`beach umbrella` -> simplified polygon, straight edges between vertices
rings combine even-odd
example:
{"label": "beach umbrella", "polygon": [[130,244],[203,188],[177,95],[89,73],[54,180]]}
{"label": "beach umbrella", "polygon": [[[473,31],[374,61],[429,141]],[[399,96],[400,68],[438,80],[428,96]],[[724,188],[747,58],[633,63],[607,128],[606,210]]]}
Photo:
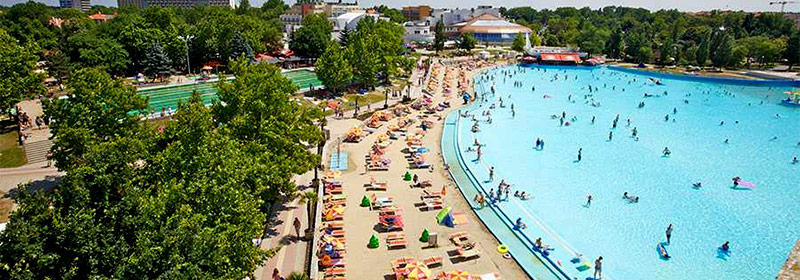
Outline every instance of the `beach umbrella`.
{"label": "beach umbrella", "polygon": [[329,101],[328,103],[328,107],[332,109],[336,109],[339,105],[340,104],[336,101]]}
{"label": "beach umbrella", "polygon": [[445,217],[450,213],[451,209],[452,208],[448,206],[441,210],[436,216],[437,223],[439,223],[440,224]]}
{"label": "beach umbrella", "polygon": [[407,264],[404,268],[403,274],[405,277],[404,279],[412,280],[427,279],[431,276],[431,270],[429,269],[423,264],[419,262],[415,262]]}
{"label": "beach umbrella", "polygon": [[326,214],[326,218],[329,220],[333,220],[333,219],[336,215],[341,214],[344,212],[344,207],[340,205],[337,205],[327,211]]}
{"label": "beach umbrella", "polygon": [[468,272],[461,270],[452,270],[454,271],[447,272],[446,277],[447,280],[468,280],[470,279],[469,274]]}

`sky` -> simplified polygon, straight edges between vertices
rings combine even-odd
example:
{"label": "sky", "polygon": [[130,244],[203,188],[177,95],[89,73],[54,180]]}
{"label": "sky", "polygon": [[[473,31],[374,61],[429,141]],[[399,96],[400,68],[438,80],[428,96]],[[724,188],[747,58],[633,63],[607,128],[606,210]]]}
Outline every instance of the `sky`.
{"label": "sky", "polygon": [[[531,6],[537,9],[562,7],[563,6],[598,8],[613,5],[618,6],[641,7],[652,10],[665,9],[676,9],[684,11],[701,11],[717,9],[730,10],[759,11],[780,11],[780,5],[769,6],[769,2],[775,0],[550,0],[546,1],[516,0],[438,0],[434,1],[428,0],[362,0],[358,3],[364,7],[369,7],[382,4],[396,8],[413,5],[430,5],[436,8],[469,8],[481,5],[503,6],[508,7]],[[116,6],[116,0],[92,0],[92,4],[97,4],[109,6]],[[800,3],[786,4],[786,12],[800,12]],[[28,0],[0,0],[0,5],[7,6]],[[35,0],[54,6],[58,6],[58,0]],[[251,4],[258,7],[266,0],[250,0]],[[296,0],[283,0],[291,5]]]}

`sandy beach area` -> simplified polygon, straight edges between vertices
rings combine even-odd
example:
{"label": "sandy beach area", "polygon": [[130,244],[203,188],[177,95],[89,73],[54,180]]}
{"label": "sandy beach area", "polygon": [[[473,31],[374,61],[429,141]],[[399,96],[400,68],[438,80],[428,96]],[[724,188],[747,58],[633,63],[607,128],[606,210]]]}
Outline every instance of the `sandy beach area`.
{"label": "sandy beach area", "polygon": [[[383,171],[367,171],[367,165],[365,161],[377,140],[384,140],[387,131],[397,122],[397,116],[385,122],[358,143],[343,143],[339,146],[336,137],[329,153],[336,154],[338,149],[348,155],[348,169],[341,172],[341,194],[347,197],[342,219],[346,246],[345,258],[346,279],[395,279],[392,262],[399,258],[409,257],[419,261],[438,257],[442,260],[440,265],[430,265],[431,276],[455,270],[462,270],[474,275],[497,273],[501,279],[524,279],[528,278],[515,261],[498,253],[498,242],[481,223],[444,168],[440,146],[445,115],[461,106],[462,100],[458,89],[446,95],[442,89],[449,80],[453,89],[457,80],[467,81],[466,89],[472,92],[472,77],[482,69],[475,62],[460,62],[445,61],[443,65],[437,61],[429,78],[425,80],[423,86],[433,79],[430,104],[448,102],[452,107],[430,114],[414,109],[405,118],[414,122],[405,130],[409,136],[422,131],[420,127],[422,117],[432,122],[418,144],[428,149],[426,160],[433,168],[410,169],[409,154],[404,152],[408,146],[405,137],[399,137],[388,144],[384,141],[383,159],[391,161],[390,167]],[[430,192],[440,192],[444,186],[444,207],[450,207],[465,223],[450,227],[437,223],[436,215],[440,210],[430,210],[423,205],[423,188],[414,187],[414,182],[403,180],[406,172],[417,176],[419,182],[430,181],[432,186],[424,189]],[[363,197],[371,198],[374,194],[377,199],[392,198],[397,215],[402,216],[403,230],[384,231],[379,222],[380,210],[360,206]],[[469,236],[468,241],[474,242],[473,254],[477,253],[477,257],[463,258],[458,255],[458,247],[448,238],[457,232]],[[341,135],[362,123],[355,120],[338,120],[330,123],[331,135]],[[426,230],[438,236],[437,247],[429,247],[427,242],[420,242],[421,233]],[[387,237],[404,236],[407,245],[394,248],[387,247]],[[372,181],[386,183],[386,190],[368,190],[364,187]],[[367,248],[372,235],[379,239],[378,248]],[[323,161],[329,162],[330,154]],[[459,71],[463,71],[463,76],[458,75]]]}

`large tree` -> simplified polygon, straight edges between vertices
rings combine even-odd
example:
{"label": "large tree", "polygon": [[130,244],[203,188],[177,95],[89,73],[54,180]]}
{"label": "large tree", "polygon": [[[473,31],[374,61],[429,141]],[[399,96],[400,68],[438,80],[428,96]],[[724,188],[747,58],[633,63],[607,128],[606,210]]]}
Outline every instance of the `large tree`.
{"label": "large tree", "polygon": [[251,240],[260,236],[266,216],[268,201],[275,201],[279,194],[293,195],[296,189],[290,178],[313,168],[320,159],[305,148],[307,143],[317,143],[323,138],[314,121],[322,117],[317,108],[306,109],[289,99],[297,88],[273,66],[239,60],[230,67],[238,79],[218,84],[221,102],[208,109],[196,93],[188,103],[182,104],[174,118],[161,130],[139,119],[137,112],[146,109],[146,101],[132,88],[97,69],[83,69],[75,73],[68,83],[71,98],[45,103],[45,114],[53,118],[54,148],[57,166],[66,173],[54,191],[44,191],[21,185],[16,201],[18,205],[0,239],[0,279],[47,279],[55,276],[64,279],[238,279],[253,277],[252,273],[273,251],[265,251],[251,244]]}
{"label": "large tree", "polygon": [[332,24],[325,18],[324,14],[310,14],[304,16],[301,27],[292,33],[289,47],[299,55],[314,58],[320,57],[327,47],[331,40]]}
{"label": "large tree", "polygon": [[339,45],[331,43],[315,65],[315,71],[318,77],[327,88],[334,91],[334,93],[338,93],[340,89],[352,80],[352,69]]}
{"label": "large tree", "polygon": [[733,40],[731,35],[727,34],[719,34],[716,39],[715,46],[711,59],[713,67],[721,68],[729,65],[731,57],[733,46]]}
{"label": "large tree", "polygon": [[701,34],[700,42],[697,50],[695,56],[697,65],[701,67],[705,65],[710,53],[710,41],[708,33],[703,33],[705,34]]}
{"label": "large tree", "polygon": [[434,49],[437,53],[445,48],[444,47],[444,46],[447,39],[444,33],[444,25],[442,21],[443,20],[440,20],[436,22],[434,29],[434,40],[433,45]]}
{"label": "large tree", "polygon": [[56,121],[50,125],[54,145],[53,149],[54,159],[58,168],[62,170],[69,170],[78,167],[86,162],[85,156],[89,153],[93,147],[103,142],[129,136],[135,133],[140,124],[139,116],[129,113],[144,111],[147,107],[147,101],[141,96],[137,94],[136,89],[129,85],[125,85],[124,81],[112,79],[110,75],[97,68],[85,68],[75,72],[67,84],[68,99],[51,99],[43,104],[44,114]]}
{"label": "large tree", "polygon": [[512,43],[512,50],[520,52],[524,51],[525,45],[524,33],[518,33],[514,39]]}
{"label": "large tree", "polygon": [[471,52],[475,47],[477,43],[477,41],[472,33],[464,33],[460,38],[459,47],[462,49],[468,51],[466,52]]}
{"label": "large tree", "polygon": [[171,73],[171,60],[166,53],[159,42],[155,41],[147,51],[147,55],[144,62],[144,70],[146,75],[153,77],[160,77],[169,76]]}
{"label": "large tree", "polygon": [[34,96],[38,94],[43,94],[45,90],[42,83],[44,76],[35,72],[38,59],[34,52],[35,48],[32,46],[22,46],[13,38],[7,34],[4,30],[0,29],[0,113],[4,112],[8,109],[14,107],[21,99]]}
{"label": "large tree", "polygon": [[251,62],[255,62],[255,57],[254,52],[247,39],[242,36],[241,34],[237,33],[231,39],[229,44],[230,52],[230,59],[238,59],[243,56],[247,60]]}
{"label": "large tree", "polygon": [[787,44],[787,48],[786,46],[785,56],[789,65],[789,70],[796,64],[800,63],[800,33],[796,32],[788,39]]}
{"label": "large tree", "polygon": [[232,63],[231,70],[237,79],[228,81],[221,79],[218,85],[219,102],[213,106],[213,115],[220,128],[245,147],[245,152],[253,158],[254,164],[241,167],[248,175],[243,186],[266,201],[273,200],[280,194],[292,194],[296,189],[292,181],[292,174],[300,174],[310,170],[319,162],[318,156],[306,148],[306,143],[318,143],[321,139],[321,134],[314,122],[322,116],[321,111],[315,108],[306,108],[291,100],[297,88],[289,79],[282,75],[277,67],[263,63],[253,64],[240,59]]}

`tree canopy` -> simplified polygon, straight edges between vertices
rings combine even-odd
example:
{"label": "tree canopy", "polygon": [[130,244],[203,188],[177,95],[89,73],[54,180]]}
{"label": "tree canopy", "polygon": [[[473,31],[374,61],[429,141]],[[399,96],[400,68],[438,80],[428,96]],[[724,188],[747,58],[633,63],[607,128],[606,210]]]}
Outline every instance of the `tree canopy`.
{"label": "tree canopy", "polygon": [[67,82],[70,99],[57,99],[44,104],[45,114],[56,121],[50,125],[55,136],[53,149],[57,167],[66,173],[53,191],[44,191],[22,185],[15,199],[18,205],[4,231],[0,235],[0,279],[47,279],[56,276],[63,279],[164,279],[238,279],[253,277],[252,273],[273,251],[266,251],[252,245],[251,240],[261,235],[266,217],[266,203],[281,194],[292,195],[296,190],[291,180],[293,175],[310,170],[320,159],[304,147],[306,143],[317,143],[321,138],[320,129],[313,123],[322,117],[318,109],[306,109],[288,99],[297,88],[273,66],[263,64],[253,65],[243,59],[230,63],[238,79],[228,82],[223,80],[218,85],[220,101],[211,108],[205,107],[197,93],[188,103],[181,104],[173,120],[160,130],[146,122],[141,122],[135,112],[146,108],[146,101],[131,87],[96,68],[80,69]]}
{"label": "tree canopy", "polygon": [[34,72],[38,58],[34,52],[35,48],[31,45],[26,46],[22,45],[0,28],[0,112],[4,112],[8,109],[14,107],[21,99],[30,97],[44,93],[43,76]]}
{"label": "tree canopy", "polygon": [[388,82],[388,77],[398,72],[399,58],[404,49],[402,48],[404,29],[400,26],[394,23],[382,20],[375,20],[371,17],[367,17],[359,22],[355,30],[348,36],[347,51],[347,59],[351,66],[355,80],[362,85],[368,87],[374,87],[378,82],[378,76],[383,77],[383,82]]}
{"label": "tree canopy", "polygon": [[472,33],[463,33],[460,39],[459,46],[460,48],[465,50],[470,53],[472,49],[474,49],[477,43],[477,40]]}
{"label": "tree canopy", "polygon": [[[287,6],[279,0],[265,2],[261,9],[240,7],[236,10],[222,7],[198,6],[187,8],[174,8],[148,7],[141,10],[129,7],[118,8],[93,7],[92,11],[84,12],[74,9],[55,9],[36,2],[21,3],[2,10],[0,14],[0,29],[4,29],[13,38],[23,45],[38,46],[40,59],[49,53],[62,53],[67,56],[68,69],[84,67],[102,67],[112,75],[132,75],[144,70],[148,53],[154,41],[158,41],[171,61],[170,68],[185,70],[187,45],[192,66],[200,69],[206,62],[215,61],[225,64],[230,56],[232,36],[239,34],[249,42],[254,53],[273,52],[282,48],[282,24],[278,17]],[[108,14],[116,13],[117,17],[105,22],[94,22],[87,17],[98,10]],[[62,19],[59,27],[49,22],[52,17]],[[194,38],[186,44],[179,36]]]}
{"label": "tree canopy", "polygon": [[341,88],[351,81],[353,77],[352,73],[352,69],[347,60],[344,53],[339,44],[331,43],[315,65],[315,72],[320,80],[327,88],[332,90],[337,94]]}
{"label": "tree canopy", "polygon": [[[794,22],[778,13],[752,13],[737,11],[715,11],[693,14],[672,10],[647,11],[646,9],[610,6],[599,9],[563,7],[552,10],[548,9],[538,10],[528,7],[501,9],[501,13],[506,17],[530,28],[541,37],[543,45],[578,47],[592,55],[604,54],[611,58],[649,62],[653,60],[663,64],[704,64],[709,60],[716,65],[729,52],[727,46],[719,48],[718,43],[731,44],[730,53],[737,49],[750,60],[758,61],[760,65],[767,65],[783,58],[789,59],[789,52],[783,51],[787,41],[794,33],[796,28]],[[745,44],[756,41],[747,38],[767,39],[754,46]],[[739,64],[739,59],[731,59],[727,64],[733,66]]]}
{"label": "tree canopy", "polygon": [[299,55],[314,58],[320,57],[327,47],[331,40],[331,33],[333,30],[331,23],[327,19],[324,14],[310,14],[303,17],[302,26],[292,33],[289,48],[294,51]]}

